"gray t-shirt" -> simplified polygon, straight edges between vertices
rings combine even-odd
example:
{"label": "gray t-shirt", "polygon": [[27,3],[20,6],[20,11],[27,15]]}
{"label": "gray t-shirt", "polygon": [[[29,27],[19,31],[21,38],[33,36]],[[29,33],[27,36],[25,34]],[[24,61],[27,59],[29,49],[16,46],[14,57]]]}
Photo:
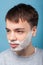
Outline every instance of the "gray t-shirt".
{"label": "gray t-shirt", "polygon": [[14,52],[13,52],[9,49],[5,51],[0,54],[0,65],[43,65],[43,56],[42,58],[43,54],[43,50],[39,49],[36,49],[36,52],[32,55],[28,57],[20,56],[19,56]]}

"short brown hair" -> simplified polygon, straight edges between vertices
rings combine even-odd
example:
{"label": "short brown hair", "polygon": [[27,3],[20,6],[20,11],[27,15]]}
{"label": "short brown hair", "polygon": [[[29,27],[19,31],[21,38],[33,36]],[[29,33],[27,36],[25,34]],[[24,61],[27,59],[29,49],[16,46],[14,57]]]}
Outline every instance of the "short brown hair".
{"label": "short brown hair", "polygon": [[26,20],[29,24],[30,22],[31,26],[37,26],[38,22],[38,13],[35,8],[30,5],[25,4],[21,3],[17,5],[12,8],[8,11],[6,15],[5,20],[8,19],[12,21],[13,22],[18,23],[19,21],[19,17],[20,19],[25,21]]}

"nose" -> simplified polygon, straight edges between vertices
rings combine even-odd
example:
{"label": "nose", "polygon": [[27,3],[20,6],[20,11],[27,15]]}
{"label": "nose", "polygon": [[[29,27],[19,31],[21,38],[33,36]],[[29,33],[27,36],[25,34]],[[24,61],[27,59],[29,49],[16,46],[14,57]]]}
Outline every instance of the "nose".
{"label": "nose", "polygon": [[10,35],[10,41],[16,41],[17,40],[16,36],[14,32],[13,31]]}

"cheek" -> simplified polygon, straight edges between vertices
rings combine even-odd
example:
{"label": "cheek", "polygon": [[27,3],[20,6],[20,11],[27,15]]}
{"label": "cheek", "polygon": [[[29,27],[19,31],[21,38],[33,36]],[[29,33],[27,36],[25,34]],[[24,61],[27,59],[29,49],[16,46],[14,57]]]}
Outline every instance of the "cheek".
{"label": "cheek", "polygon": [[9,40],[10,39],[10,35],[7,34],[7,39]]}
{"label": "cheek", "polygon": [[[27,32],[23,34],[16,34],[15,33],[17,40],[22,41],[24,40],[27,35]],[[11,37],[10,34],[7,34],[7,38],[9,41]]]}
{"label": "cheek", "polygon": [[27,34],[26,32],[25,34],[19,35],[17,35],[17,38],[19,41],[23,41],[25,38]]}

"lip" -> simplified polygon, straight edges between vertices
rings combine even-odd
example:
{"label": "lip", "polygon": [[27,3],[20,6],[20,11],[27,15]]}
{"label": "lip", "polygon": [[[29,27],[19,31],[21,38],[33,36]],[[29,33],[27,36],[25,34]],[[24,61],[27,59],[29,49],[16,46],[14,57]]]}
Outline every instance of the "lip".
{"label": "lip", "polygon": [[9,45],[13,48],[16,48],[19,44],[11,44]]}

